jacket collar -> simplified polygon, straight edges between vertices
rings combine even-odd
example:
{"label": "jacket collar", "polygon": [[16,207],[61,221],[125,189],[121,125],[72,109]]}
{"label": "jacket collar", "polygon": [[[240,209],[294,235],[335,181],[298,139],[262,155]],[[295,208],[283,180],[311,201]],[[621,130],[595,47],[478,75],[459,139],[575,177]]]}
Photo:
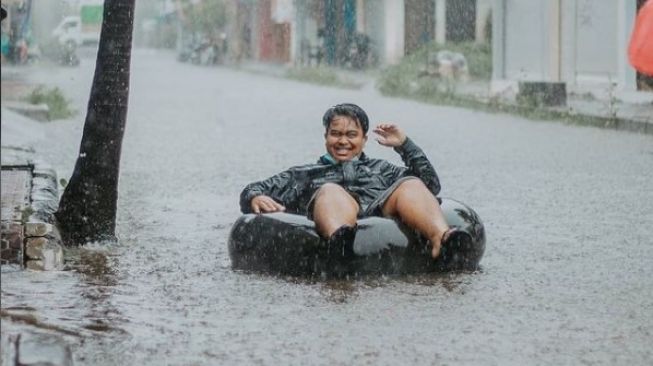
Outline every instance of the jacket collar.
{"label": "jacket collar", "polygon": [[[339,164],[330,154],[326,153],[319,158],[318,162],[325,165],[337,165]],[[356,160],[362,161],[366,161],[369,159],[368,158],[364,152],[361,152],[361,153]]]}

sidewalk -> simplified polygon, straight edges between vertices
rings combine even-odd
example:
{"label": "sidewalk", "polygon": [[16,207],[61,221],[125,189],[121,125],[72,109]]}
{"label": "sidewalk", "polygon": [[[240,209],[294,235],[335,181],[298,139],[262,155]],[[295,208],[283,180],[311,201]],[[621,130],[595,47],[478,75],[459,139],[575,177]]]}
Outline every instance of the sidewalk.
{"label": "sidewalk", "polygon": [[1,137],[1,213],[0,217],[1,233],[0,262],[4,269],[9,265],[36,270],[59,270],[63,268],[63,248],[60,235],[54,223],[54,216],[58,203],[58,190],[56,173],[44,164],[35,162],[36,155],[33,144],[45,137],[39,123],[3,107],[0,111],[2,132]]}
{"label": "sidewalk", "polygon": [[[618,92],[609,97],[604,91],[596,93],[584,93],[580,94],[568,93],[567,98],[567,105],[563,107],[538,107],[539,111],[547,112],[554,119],[571,119],[582,120],[586,123],[605,128],[649,134],[653,134],[653,92]],[[489,81],[471,81],[466,83],[461,83],[457,85],[454,93],[460,98],[472,101],[478,105],[502,110],[506,112],[523,110],[525,107],[520,106],[514,101],[514,97],[502,98],[491,97]],[[278,77],[287,77],[287,73],[292,67],[288,65],[247,61],[240,64],[234,68],[241,70]],[[363,89],[369,90],[375,88],[377,71],[358,71],[330,68],[343,80],[352,81]]]}
{"label": "sidewalk", "polygon": [[[549,112],[553,115],[557,115],[560,119],[582,119],[598,127],[610,128],[620,130],[649,134],[653,134],[653,92],[614,92],[611,96],[609,91],[601,90],[581,93],[567,93],[566,106],[537,107],[537,109]],[[489,82],[473,82],[462,84],[458,91],[460,95],[471,98],[485,104],[498,103],[515,109],[526,108],[517,104],[514,95],[503,98],[492,97]]]}
{"label": "sidewalk", "polygon": [[[58,205],[58,190],[56,173],[43,163],[39,162],[41,157],[34,147],[46,139],[42,123],[7,108],[7,100],[16,100],[30,92],[34,86],[27,81],[21,73],[28,72],[20,69],[15,71],[2,65],[2,105],[0,109],[1,133],[0,155],[1,159],[1,212],[0,216],[1,240],[0,261],[3,273],[17,271],[26,268],[32,270],[62,270],[64,263],[62,241],[58,230],[54,224],[54,213]],[[0,364],[25,364],[72,365],[72,353],[67,341],[58,334],[43,330],[31,315],[25,315],[21,312],[2,308],[2,323],[9,322],[29,325],[16,333],[3,331],[0,343]],[[3,276],[3,281],[11,280],[12,276]],[[23,111],[20,105],[17,110]]]}

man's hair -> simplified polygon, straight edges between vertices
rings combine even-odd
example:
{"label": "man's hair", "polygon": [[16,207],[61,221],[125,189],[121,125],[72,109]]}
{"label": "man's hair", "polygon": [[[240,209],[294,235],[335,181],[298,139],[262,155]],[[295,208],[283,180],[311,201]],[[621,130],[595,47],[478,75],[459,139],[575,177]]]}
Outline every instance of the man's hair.
{"label": "man's hair", "polygon": [[367,134],[369,127],[369,121],[368,117],[366,113],[363,109],[356,105],[351,103],[342,103],[331,107],[326,111],[323,117],[323,125],[327,131],[333,119],[337,116],[346,116],[351,118],[357,121],[365,134]]}

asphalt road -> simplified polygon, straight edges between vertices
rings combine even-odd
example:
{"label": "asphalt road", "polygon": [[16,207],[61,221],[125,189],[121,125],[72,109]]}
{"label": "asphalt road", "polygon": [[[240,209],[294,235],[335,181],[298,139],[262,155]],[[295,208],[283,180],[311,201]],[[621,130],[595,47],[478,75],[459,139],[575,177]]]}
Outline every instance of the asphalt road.
{"label": "asphalt road", "polygon": [[[129,114],[122,155],[118,227],[119,243],[108,247],[99,243],[68,252],[69,270],[60,273],[2,272],[2,308],[34,314],[42,322],[78,333],[79,337],[62,335],[72,347],[76,364],[121,365],[255,364],[392,365],[402,364],[463,365],[581,364],[604,365],[644,365],[653,363],[653,238],[653,140],[650,136],[525,119],[383,97],[367,88],[361,91],[323,87],[225,68],[195,66],[176,62],[172,54],[137,50],[133,57]],[[315,161],[324,149],[321,115],[329,106],[349,100],[366,108],[373,124],[383,121],[396,122],[428,153],[442,180],[442,196],[454,198],[472,206],[485,222],[488,240],[481,271],[474,273],[373,278],[345,281],[306,281],[231,271],[226,245],[230,226],[239,215],[238,196],[244,185],[294,165]],[[36,145],[36,155],[50,162],[62,178],[70,176],[77,151],[95,61],[85,58],[79,68],[36,68],[30,71],[31,79],[61,88],[81,112],[76,118],[43,124],[46,139]],[[366,154],[400,163],[398,155],[369,139]],[[30,330],[30,326],[3,320],[3,332]]]}

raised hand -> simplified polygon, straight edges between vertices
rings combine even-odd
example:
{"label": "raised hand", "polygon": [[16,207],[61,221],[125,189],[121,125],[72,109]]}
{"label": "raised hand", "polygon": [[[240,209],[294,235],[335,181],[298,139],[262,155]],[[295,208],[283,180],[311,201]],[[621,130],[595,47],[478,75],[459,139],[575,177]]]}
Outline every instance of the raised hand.
{"label": "raised hand", "polygon": [[253,212],[257,214],[262,213],[270,212],[285,211],[285,207],[277,202],[269,196],[264,195],[255,196],[251,201],[250,205]]}
{"label": "raised hand", "polygon": [[406,138],[405,134],[397,125],[390,123],[381,123],[374,128],[373,132],[377,134],[376,141],[380,144],[384,146],[392,147],[396,147],[400,146],[405,142]]}

